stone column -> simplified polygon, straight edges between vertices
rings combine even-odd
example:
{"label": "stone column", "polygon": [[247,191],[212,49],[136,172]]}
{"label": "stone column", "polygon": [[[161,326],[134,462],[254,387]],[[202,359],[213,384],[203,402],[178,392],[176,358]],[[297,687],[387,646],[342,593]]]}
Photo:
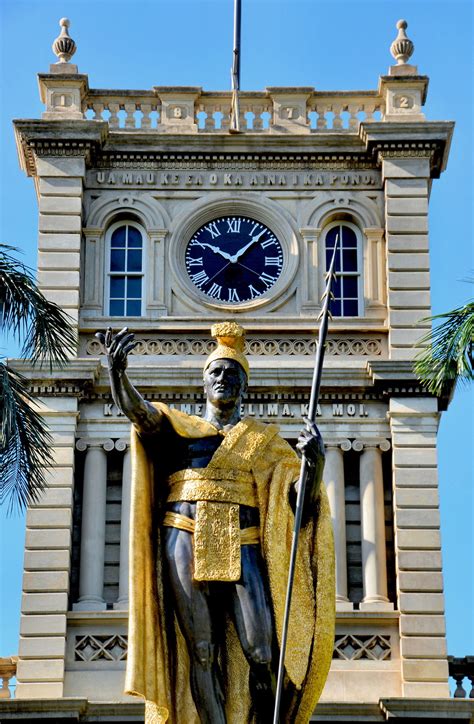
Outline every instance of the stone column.
{"label": "stone column", "polygon": [[343,441],[342,444],[331,443],[326,446],[326,458],[324,470],[324,479],[327,489],[334,532],[336,564],[336,605],[338,610],[352,610],[353,606],[348,600],[347,571],[346,536],[345,495],[343,450],[349,450],[351,446],[350,441]]}
{"label": "stone column", "polygon": [[106,448],[110,449],[114,442],[110,441],[105,443],[79,440],[76,447],[80,450],[86,450],[86,455],[84,467],[84,479],[82,517],[79,594],[78,602],[73,605],[74,610],[91,611],[106,610],[106,603],[103,597],[105,544],[106,509],[107,471],[107,459]]}
{"label": "stone column", "polygon": [[390,448],[387,441],[371,443],[356,441],[352,444],[355,450],[362,450],[360,462],[360,490],[362,565],[364,598],[360,605],[360,610],[393,610],[393,604],[388,601],[387,589],[385,525],[383,478],[381,452]]}
{"label": "stone column", "polygon": [[119,594],[118,599],[114,606],[115,609],[128,609],[129,559],[129,541],[130,519],[131,491],[131,454],[129,445],[119,440],[116,444],[117,449],[125,449],[122,473],[122,490],[121,513],[120,546]]}

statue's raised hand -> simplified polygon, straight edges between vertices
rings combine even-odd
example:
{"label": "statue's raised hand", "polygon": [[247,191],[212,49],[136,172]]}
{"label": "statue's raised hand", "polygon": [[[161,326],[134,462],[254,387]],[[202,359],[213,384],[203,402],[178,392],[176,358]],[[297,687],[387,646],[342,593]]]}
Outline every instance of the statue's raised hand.
{"label": "statue's raised hand", "polygon": [[306,425],[299,437],[296,447],[299,454],[304,456],[311,467],[318,467],[323,465],[325,456],[324,449],[324,444],[320,433],[315,423],[309,421],[309,419],[305,419]]}
{"label": "statue's raised hand", "polygon": [[127,358],[129,353],[135,348],[138,342],[134,340],[134,334],[129,332],[127,326],[114,335],[111,327],[108,327],[105,334],[100,332],[95,335],[104,346],[107,356],[110,371],[120,373],[124,371],[127,367],[128,362]]}

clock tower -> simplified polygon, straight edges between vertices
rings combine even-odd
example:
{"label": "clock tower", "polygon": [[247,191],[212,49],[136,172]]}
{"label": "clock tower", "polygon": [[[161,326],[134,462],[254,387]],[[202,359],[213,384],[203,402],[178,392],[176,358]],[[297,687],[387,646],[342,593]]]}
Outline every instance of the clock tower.
{"label": "clock tower", "polygon": [[70,62],[72,43],[64,20],[59,62],[38,77],[45,110],[41,119],[14,122],[21,165],[37,186],[39,202],[39,282],[44,294],[71,315],[79,336],[78,352],[67,368],[52,375],[22,364],[54,435],[55,462],[46,494],[28,510],[21,633],[15,705],[32,698],[57,699],[59,709],[72,698],[102,717],[113,700],[133,716],[138,705],[122,694],[127,644],[130,483],[129,424],[112,402],[102,345],[94,333],[128,326],[138,342],[130,358],[129,375],[145,397],[200,416],[203,410],[202,367],[214,345],[209,333],[213,322],[234,319],[246,328],[251,378],[242,414],[278,424],[284,437],[294,445],[307,410],[324,279],[337,235],[340,243],[318,418],[326,449],[325,481],[331,504],[337,556],[337,627],[333,664],[318,710],[329,721],[384,710],[397,717],[415,698],[417,711],[438,712],[449,695],[437,486],[436,438],[440,412],[446,402],[424,392],[413,374],[414,346],[427,330],[430,301],[428,206],[431,184],[445,170],[453,123],[427,120],[423,111],[429,79],[408,62],[413,50],[402,21],[391,51],[398,62],[379,78],[377,90],[324,93],[311,87],[273,87],[239,94],[239,133],[230,133],[232,93],[193,87],[157,87],[144,91],[89,88],[89,79]]}

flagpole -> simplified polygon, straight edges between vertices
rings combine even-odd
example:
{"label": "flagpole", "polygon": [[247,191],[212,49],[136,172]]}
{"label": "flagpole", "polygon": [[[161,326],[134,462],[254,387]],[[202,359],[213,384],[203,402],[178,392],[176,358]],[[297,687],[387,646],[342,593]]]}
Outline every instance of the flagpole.
{"label": "flagpole", "polygon": [[240,80],[240,53],[241,31],[241,0],[234,0],[234,27],[233,50],[233,62],[231,70],[232,95],[229,132],[234,133],[240,132],[240,111],[239,102]]}
{"label": "flagpole", "polygon": [[[294,577],[297,551],[301,526],[304,499],[307,476],[309,471],[307,459],[303,453],[297,490],[297,495],[288,579],[281,641],[273,724],[279,724],[279,716],[284,675],[284,666]],[[320,315],[321,323],[318,338],[308,414],[309,425],[315,422],[320,389],[325,348],[330,313],[329,306],[332,295],[332,285],[334,277],[334,270],[339,239],[339,235],[336,235],[335,244],[327,279],[326,289],[322,299],[324,304]]]}

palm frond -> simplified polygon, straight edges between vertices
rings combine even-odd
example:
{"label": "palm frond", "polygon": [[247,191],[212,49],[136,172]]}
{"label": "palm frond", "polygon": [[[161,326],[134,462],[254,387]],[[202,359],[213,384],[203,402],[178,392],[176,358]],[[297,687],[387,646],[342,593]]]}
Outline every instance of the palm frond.
{"label": "palm frond", "polygon": [[4,363],[0,362],[0,503],[8,501],[8,513],[15,509],[24,510],[28,505],[37,501],[47,484],[45,468],[53,463],[51,448],[52,439],[44,419],[33,407],[34,401],[28,390],[28,382],[26,378],[10,368]]}
{"label": "palm frond", "polygon": [[429,321],[445,320],[422,338],[417,346],[425,347],[419,354],[414,366],[415,373],[419,379],[430,392],[436,395],[442,395],[454,381],[472,381],[474,377],[474,364],[473,360],[474,348],[474,302],[470,301],[466,304],[449,312],[431,317]]}
{"label": "palm frond", "polygon": [[22,357],[30,358],[33,364],[48,362],[51,369],[53,364],[63,365],[67,363],[70,354],[74,353],[76,346],[76,336],[69,317],[58,305],[46,299],[37,287],[31,271],[8,252],[15,248],[4,244],[0,244],[0,330],[9,330],[17,340],[24,339],[21,353]]}

